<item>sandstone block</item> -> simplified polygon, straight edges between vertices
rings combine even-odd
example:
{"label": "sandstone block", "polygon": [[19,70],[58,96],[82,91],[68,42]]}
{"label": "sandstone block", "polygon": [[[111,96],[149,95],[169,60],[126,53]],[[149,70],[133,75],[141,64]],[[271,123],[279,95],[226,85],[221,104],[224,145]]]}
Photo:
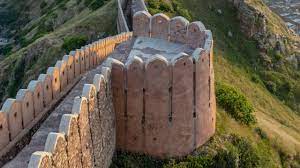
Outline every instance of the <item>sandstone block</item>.
{"label": "sandstone block", "polygon": [[93,167],[94,163],[93,152],[92,139],[92,135],[91,135],[89,118],[88,107],[88,102],[86,98],[84,97],[75,97],[72,109],[72,114],[74,114],[78,115],[78,122],[80,139],[82,152],[82,165],[84,168],[88,168]]}
{"label": "sandstone block", "polygon": [[196,101],[195,107],[196,117],[195,121],[196,129],[196,147],[198,147],[204,144],[209,138],[209,132],[211,124],[212,119],[211,118],[209,99],[210,94],[209,89],[209,76],[210,72],[209,65],[209,56],[203,49],[197,48],[193,54],[193,55],[195,62],[195,103]]}
{"label": "sandstone block", "polygon": [[186,43],[187,41],[187,30],[189,23],[190,22],[183,17],[179,16],[177,17],[175,17],[170,20],[170,33],[169,31],[170,37],[170,41],[173,42]]}
{"label": "sandstone block", "polygon": [[124,64],[119,61],[113,61],[112,63],[112,67],[111,71],[112,83],[111,81],[112,87],[113,97],[115,113],[116,115],[116,129],[117,135],[116,133],[117,143],[117,148],[122,149],[126,148],[126,117],[127,117],[125,113],[125,100],[126,96],[125,91],[125,82],[126,78],[125,73],[125,69]]}
{"label": "sandstone block", "polygon": [[169,143],[170,145],[169,151],[172,156],[184,156],[188,154],[194,150],[194,120],[193,116],[194,108],[194,94],[193,90],[194,86],[193,84],[194,80],[193,75],[194,69],[193,62],[193,58],[188,55],[184,53],[182,53],[172,59],[172,63],[173,69],[172,73],[173,78],[172,83],[172,117],[171,138]]}
{"label": "sandstone block", "polygon": [[80,74],[86,73],[85,72],[85,67],[86,63],[84,53],[82,49],[78,49],[75,51],[79,54],[79,58],[80,62],[79,60],[80,64]]}
{"label": "sandstone block", "polygon": [[93,79],[93,84],[95,87],[97,92],[99,92],[101,88],[101,84],[104,83],[101,81],[104,81],[104,76],[101,74],[96,74]]}
{"label": "sandstone block", "polygon": [[57,64],[56,62],[55,67],[57,67],[59,71],[60,77],[60,85],[62,91],[67,85],[68,84],[67,79],[68,79],[67,74],[67,67],[66,62],[62,60],[63,61],[57,61]]}
{"label": "sandstone block", "polygon": [[170,131],[168,125],[169,125],[170,105],[170,97],[169,93],[170,81],[170,71],[167,60],[163,56],[157,55],[150,59],[146,63],[146,68],[145,73],[146,78],[145,82],[146,86],[145,99],[145,131],[146,137],[145,141],[146,145],[146,153],[157,156],[165,156],[168,149],[168,135]]}
{"label": "sandstone block", "polygon": [[[136,12],[133,17],[133,34],[136,38],[138,36],[149,37],[150,35],[150,22],[151,14],[145,11],[138,11],[140,12]],[[122,40],[123,42],[123,39]]]}
{"label": "sandstone block", "polygon": [[48,105],[49,105],[53,98],[52,87],[52,83],[51,76],[48,74],[40,74],[38,78],[38,82],[39,80],[42,84],[43,88],[43,103],[45,107]]}
{"label": "sandstone block", "polygon": [[51,153],[38,151],[36,152],[34,152],[31,156],[28,166],[28,168],[50,168],[54,167],[52,165],[52,158]]}
{"label": "sandstone block", "polygon": [[145,81],[144,63],[140,57],[134,57],[133,59],[126,63],[127,80],[127,129],[128,127],[127,134],[127,148],[134,152],[143,152],[144,148],[144,141],[145,136],[144,131],[144,110],[143,112],[144,106],[144,79]]}
{"label": "sandstone block", "polygon": [[67,148],[66,146],[67,151],[69,166],[69,167],[76,168],[82,168],[82,164],[81,162],[82,158],[81,149],[81,145],[79,132],[78,123],[78,115],[70,114],[64,114],[62,117],[59,128],[59,132],[65,134],[66,139],[67,143]]}
{"label": "sandstone block", "polygon": [[6,99],[1,110],[2,112],[6,114],[6,116],[8,123],[8,129],[10,133],[10,139],[12,140],[21,132],[23,128],[22,123],[22,114],[21,103],[17,101],[14,99],[8,98],[10,99]]}
{"label": "sandstone block", "polygon": [[101,163],[100,161],[101,159],[102,143],[101,139],[98,137],[101,137],[101,126],[100,117],[97,101],[97,94],[95,86],[91,84],[85,84],[83,88],[82,97],[83,97],[87,98],[89,111],[89,118],[91,130],[92,137],[93,147],[95,162],[95,167],[101,167]]}
{"label": "sandstone block", "polygon": [[163,14],[159,13],[151,17],[151,38],[156,38],[163,39],[168,41],[169,39],[169,21],[170,21],[169,17]]}
{"label": "sandstone block", "polygon": [[47,74],[50,75],[52,83],[52,87],[51,85],[52,88],[53,98],[57,98],[58,94],[59,96],[60,90],[60,73],[58,68],[56,67],[49,67],[47,71]]}
{"label": "sandstone block", "polygon": [[202,22],[198,21],[197,22],[193,22],[189,24],[188,29],[188,43],[191,47],[196,48],[203,48],[204,43],[205,39],[205,32],[204,32],[206,29]]}
{"label": "sandstone block", "polygon": [[67,74],[67,78],[68,84],[72,83],[74,78],[75,73],[74,58],[74,57],[69,55],[65,55],[63,58],[63,59],[66,63]]}
{"label": "sandstone block", "polygon": [[72,56],[74,61],[74,73],[75,71],[74,77],[78,77],[81,73],[80,74],[81,67],[80,69],[81,65],[80,60],[80,56],[79,56],[80,54],[78,50],[74,51],[72,51],[70,52],[70,56]]}
{"label": "sandstone block", "polygon": [[9,135],[9,131],[7,118],[7,114],[4,112],[0,111],[0,136],[1,134],[0,139],[0,149],[3,149],[7,144],[8,146],[8,144],[10,140]]}
{"label": "sandstone block", "polygon": [[52,155],[52,163],[54,168],[69,168],[67,152],[66,150],[67,144],[64,134],[50,132],[48,135],[45,146],[45,151],[51,153]]}
{"label": "sandstone block", "polygon": [[35,116],[37,116],[42,112],[44,108],[43,101],[43,87],[42,82],[34,80],[35,81],[31,81],[28,86],[28,90],[30,90],[33,94],[33,101]]}
{"label": "sandstone block", "polygon": [[20,89],[17,94],[16,96],[16,100],[21,103],[22,119],[24,127],[24,128],[27,127],[30,122],[34,119],[34,111],[33,92],[27,89]]}
{"label": "sandstone block", "polygon": [[92,65],[90,60],[92,59],[91,54],[90,56],[90,51],[89,46],[91,45],[87,45],[83,47],[80,49],[81,52],[84,56],[85,66],[85,70],[87,71],[89,70],[91,65]]}

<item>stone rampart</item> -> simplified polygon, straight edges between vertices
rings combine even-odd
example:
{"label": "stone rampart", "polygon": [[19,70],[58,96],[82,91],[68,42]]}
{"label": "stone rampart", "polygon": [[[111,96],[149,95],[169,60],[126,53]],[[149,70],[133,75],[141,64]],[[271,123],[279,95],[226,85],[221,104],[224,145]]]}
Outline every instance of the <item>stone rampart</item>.
{"label": "stone rampart", "polygon": [[[81,93],[68,107],[72,106],[72,110],[61,116],[59,128],[52,132],[46,131],[43,149],[39,148],[37,152],[32,153],[28,166],[32,168],[53,167],[88,167],[99,167],[108,168],[111,162],[113,154],[116,149],[145,154],[163,158],[170,157],[181,157],[190,153],[205,143],[215,132],[216,110],[213,63],[213,39],[212,34],[200,21],[191,23],[182,17],[170,18],[163,14],[150,15],[146,10],[133,11],[132,23],[133,33],[130,34],[123,10],[127,4],[127,0],[117,0],[118,6],[118,31],[128,32],[100,40],[71,52],[56,63],[54,67],[49,67],[46,74],[41,74],[37,80],[31,81],[27,89],[21,89],[15,99],[8,99],[4,104],[0,113],[0,156],[1,160],[0,166],[27,143],[21,140],[30,137],[37,125],[57,106],[59,101],[68,93],[83,76],[96,67],[101,68],[90,82],[82,87]],[[116,55],[108,56],[113,52],[117,45],[124,42],[120,46],[125,48],[118,49]],[[133,0],[134,4],[141,4],[142,8],[146,8],[143,0]]]}
{"label": "stone rampart", "polygon": [[[147,11],[140,11],[135,14],[133,18],[133,36],[141,41],[148,40],[150,44],[152,39],[158,39],[172,43],[179,43],[183,46],[190,47],[193,51],[189,54],[182,52],[174,56],[161,54],[157,55],[148,54],[154,49],[150,48],[144,49],[147,56],[134,56],[130,55],[126,63],[115,61],[112,62],[112,88],[116,115],[117,143],[117,148],[123,150],[148,154],[159,157],[177,157],[184,156],[188,154],[205,143],[215,133],[215,124],[216,116],[215,111],[214,76],[212,63],[213,55],[212,48],[213,41],[211,32],[205,28],[201,22],[197,22],[189,23],[185,18],[181,17],[170,18],[163,14],[158,14],[151,16]],[[160,42],[156,40],[151,42]],[[140,53],[137,55],[144,55]]]}
{"label": "stone rampart", "polygon": [[117,0],[118,11],[117,22],[117,28],[119,33],[124,32],[129,32],[129,30],[128,23],[127,23],[123,9],[125,8],[127,4],[127,0]]}
{"label": "stone rampart", "polygon": [[44,151],[38,151],[32,154],[28,167],[33,168],[41,168],[46,166],[51,167],[64,168],[73,167],[71,168],[94,167],[109,167],[115,148],[115,130],[114,113],[110,88],[110,67],[106,67],[101,70],[104,75],[100,74],[96,74],[93,81],[93,84],[85,84],[82,90],[82,93],[80,97],[75,97],[72,109],[72,114],[64,114],[61,119],[58,132],[52,132],[48,134],[45,146]]}
{"label": "stone rampart", "polygon": [[[10,98],[6,100],[0,112],[0,166],[9,160],[13,156],[17,154],[16,152],[25,146],[27,142],[25,141],[32,135],[32,131],[36,130],[36,127],[68,92],[72,89],[86,71],[94,68],[104,61],[110,53],[112,53],[116,45],[130,39],[132,35],[131,33],[124,33],[118,35],[99,40],[70,53],[69,55],[65,55],[62,60],[58,60],[54,67],[49,67],[46,74],[41,74],[38,78],[38,80],[31,81],[26,89],[19,90],[15,99]],[[74,132],[77,128],[73,128],[77,121],[78,117],[74,116],[66,116],[63,122],[68,122],[61,126],[61,131],[65,135],[55,134],[51,135],[51,144],[48,152],[55,152],[56,145],[66,141],[66,143],[70,141],[77,141]],[[89,87],[84,90],[85,96],[88,102],[89,108],[87,112],[91,113],[93,118],[99,118],[98,114],[99,114],[95,107],[104,102],[98,100],[98,92],[107,95],[106,92],[107,86],[103,87],[98,86],[98,91],[96,92],[94,87]],[[44,159],[44,157],[48,157],[50,156],[42,152],[39,157],[33,157]],[[98,125],[100,121],[96,120],[90,123]],[[79,157],[75,153],[70,157]],[[92,131],[90,132],[94,135],[97,133]],[[102,78],[97,82],[102,82]],[[102,133],[97,130],[98,134]],[[99,141],[97,145],[101,145]],[[88,91],[92,89],[89,93]],[[95,150],[99,148],[94,148]]]}

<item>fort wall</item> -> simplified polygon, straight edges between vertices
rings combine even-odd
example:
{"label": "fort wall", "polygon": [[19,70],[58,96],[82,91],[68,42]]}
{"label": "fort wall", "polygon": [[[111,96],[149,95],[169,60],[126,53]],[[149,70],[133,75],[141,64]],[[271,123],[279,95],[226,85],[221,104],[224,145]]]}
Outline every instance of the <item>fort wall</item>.
{"label": "fort wall", "polygon": [[[8,99],[4,104],[0,112],[0,167],[17,147],[26,145],[22,140],[29,135],[42,120],[76,84],[91,69],[101,66],[101,73],[95,75],[92,83],[88,83],[83,86],[80,96],[74,99],[71,114],[64,114],[61,118],[58,131],[49,133],[43,150],[35,152],[31,155],[28,167],[32,168],[53,167],[109,167],[115,149],[151,155],[157,157],[180,157],[188,154],[205,143],[215,132],[216,110],[213,63],[213,39],[212,34],[200,21],[191,23],[182,17],[170,18],[163,14],[150,15],[146,10],[133,10],[132,27],[134,32],[130,34],[123,10],[127,2],[123,0],[118,0],[118,31],[127,32],[97,41],[71,52],[56,63],[54,67],[49,67],[46,74],[41,74],[37,80],[31,81],[27,89],[21,89],[15,99]],[[170,57],[167,52],[153,55],[147,58],[140,55],[122,55],[122,62],[108,57],[114,50],[117,45],[124,42],[132,43],[141,38],[164,41],[181,47],[176,50],[183,50],[175,56]],[[145,8],[144,0],[135,0],[133,4],[143,4],[141,9]],[[192,52],[184,52],[186,47]]]}
{"label": "fort wall", "polygon": [[160,39],[174,43],[178,43],[189,46],[194,50],[192,54],[181,53],[171,58],[164,55],[155,55],[150,58],[145,59],[138,56],[129,57],[127,62],[124,64],[118,61],[112,62],[112,88],[116,115],[117,143],[117,148],[122,150],[149,154],[153,156],[164,157],[177,157],[184,156],[188,154],[205,143],[215,133],[215,117],[214,77],[212,63],[213,55],[212,50],[212,45],[213,41],[211,32],[205,28],[201,21],[189,23],[184,17],[178,17],[170,18],[163,14],[157,14],[152,16],[146,11],[138,11],[133,17],[133,34],[134,38],[144,37]]}
{"label": "fort wall", "polygon": [[[120,43],[129,40],[132,34],[130,33],[124,33],[116,36],[106,38],[92,43],[72,52],[68,55],[65,55],[62,60],[57,61],[54,67],[49,67],[46,74],[39,75],[38,80],[32,80],[26,89],[19,90],[15,99],[10,98],[6,100],[0,112],[0,157],[1,159],[0,166],[2,165],[21,148],[26,145],[26,139],[31,136],[33,130],[47,115],[57,104],[73,87],[79,80],[85,72],[94,68],[104,61],[109,54],[113,51],[115,46]],[[88,95],[84,95],[90,102],[93,101],[93,105],[89,107],[89,111],[94,114],[100,114],[95,110],[94,106],[98,106],[103,101],[97,101],[94,88],[93,92]],[[101,127],[100,121],[96,120],[91,122],[96,130],[96,126]],[[93,100],[87,96],[93,95]],[[93,139],[100,139],[98,135]],[[92,118],[100,118],[96,115]],[[91,132],[95,135],[96,135],[96,132]],[[68,141],[68,137],[64,138]],[[103,88],[110,88],[106,86]],[[99,128],[97,133],[99,134]],[[90,88],[84,89],[89,90]]]}

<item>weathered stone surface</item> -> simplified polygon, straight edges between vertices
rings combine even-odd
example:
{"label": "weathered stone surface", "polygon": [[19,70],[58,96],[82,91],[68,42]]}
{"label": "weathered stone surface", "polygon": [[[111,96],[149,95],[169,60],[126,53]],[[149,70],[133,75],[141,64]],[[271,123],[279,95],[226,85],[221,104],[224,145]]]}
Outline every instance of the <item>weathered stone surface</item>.
{"label": "weathered stone surface", "polygon": [[66,62],[62,60],[63,61],[57,61],[56,65],[54,66],[58,68],[60,76],[60,85],[62,91],[67,85],[68,84],[67,79],[68,79],[67,74],[67,66]]}
{"label": "weathered stone surface", "polygon": [[188,154],[194,150],[194,120],[193,116],[194,104],[193,79],[193,73],[194,69],[192,57],[184,53],[180,53],[177,57],[174,57],[172,61],[173,70],[172,91],[172,115],[171,134],[171,138],[169,142],[170,146],[169,151],[172,156],[184,156]]}
{"label": "weathered stone surface", "polygon": [[133,34],[135,37],[140,36],[149,37],[150,35],[150,22],[151,14],[145,11],[138,11],[140,12],[136,12],[133,17]]}
{"label": "weathered stone surface", "polygon": [[65,139],[64,134],[58,133],[54,133],[52,132],[48,134],[48,135],[45,146],[45,151],[51,153],[52,155],[52,163],[54,168],[69,168],[67,153],[66,148],[67,144]]}
{"label": "weathered stone surface", "polygon": [[22,119],[24,127],[24,128],[28,126],[28,125],[34,118],[34,113],[33,92],[32,92],[27,89],[20,89],[17,94],[16,96],[16,100],[21,103]]}
{"label": "weathered stone surface", "polygon": [[92,138],[90,130],[89,116],[88,109],[88,102],[86,98],[84,97],[75,97],[72,109],[72,113],[78,115],[78,122],[80,138],[82,153],[82,167],[87,168],[93,167],[94,163],[92,162],[94,161],[93,154]]}
{"label": "weathered stone surface", "polygon": [[134,57],[133,59],[126,63],[127,80],[127,135],[127,139],[126,143],[127,147],[130,151],[139,152],[144,152],[144,143],[145,139],[144,128],[144,120],[143,122],[144,112],[144,79],[145,75],[144,68],[144,64],[142,60],[138,57]]}
{"label": "weathered stone surface", "polygon": [[38,151],[36,152],[34,152],[31,156],[30,161],[28,165],[28,168],[52,168],[53,166],[52,167],[52,162],[51,153]]}
{"label": "weathered stone surface", "polygon": [[22,122],[22,118],[21,103],[17,101],[14,99],[8,98],[10,99],[6,99],[5,103],[4,103],[2,108],[1,111],[5,113],[7,118],[9,131],[10,133],[10,138],[11,140],[15,138],[22,130],[23,129]]}
{"label": "weathered stone surface", "polygon": [[1,134],[0,139],[0,149],[3,149],[9,142],[9,132],[8,127],[7,114],[4,112],[0,111],[0,136]]}
{"label": "weathered stone surface", "polygon": [[101,87],[98,98],[99,98],[99,106],[101,119],[103,134],[103,152],[102,159],[103,167],[107,167],[108,168],[111,163],[112,159],[116,146],[116,124],[115,113],[113,105],[113,97],[111,87],[111,81],[110,68],[102,68],[102,72],[106,74],[102,85],[100,86],[104,86],[106,87]]}
{"label": "weathered stone surface", "polygon": [[145,126],[146,140],[145,138],[146,146],[145,151],[149,154],[157,156],[165,156],[167,151],[168,135],[170,131],[168,127],[169,123],[170,101],[169,89],[170,83],[170,72],[167,61],[163,56],[157,55],[151,59],[147,61],[146,66],[146,77],[145,108]]}
{"label": "weathered stone surface", "polygon": [[98,51],[100,59],[100,62],[103,61],[106,56],[105,54],[105,50],[104,45],[105,47],[105,41],[104,40],[100,40],[99,42],[99,46]]}
{"label": "weathered stone surface", "polygon": [[95,163],[94,162],[95,167],[101,167],[101,161],[100,163],[102,147],[101,140],[99,137],[101,137],[101,127],[99,109],[96,107],[98,107],[97,94],[95,86],[91,84],[85,84],[83,89],[82,96],[82,97],[86,97],[88,101],[90,125],[91,129],[92,138],[94,155]]}
{"label": "weathered stone surface", "polygon": [[91,63],[93,62],[89,61],[93,59],[92,58],[90,54],[90,52],[89,45],[88,45],[86,46],[85,46],[81,48],[81,52],[84,56],[85,66],[85,70],[87,71],[89,70],[91,65],[92,65]]}
{"label": "weathered stone surface", "polygon": [[57,98],[57,97],[60,92],[60,76],[59,69],[56,67],[49,67],[47,71],[47,74],[50,75],[52,83],[52,89],[53,99],[56,98]]}
{"label": "weathered stone surface", "polygon": [[79,58],[80,62],[79,60],[80,64],[80,74],[83,74],[85,71],[85,63],[86,65],[85,61],[85,57],[84,53],[82,49],[78,49],[75,51],[79,54]]}
{"label": "weathered stone surface", "polygon": [[74,57],[69,55],[65,55],[63,58],[63,59],[66,63],[67,75],[67,79],[69,85],[72,81],[73,82],[74,77],[75,73],[74,58]]}
{"label": "weathered stone surface", "polygon": [[112,76],[112,87],[113,97],[114,107],[116,114],[116,120],[117,144],[117,148],[123,149],[126,148],[126,123],[127,117],[125,113],[125,100],[126,96],[125,91],[125,80],[126,80],[124,64],[118,61],[114,61],[112,64],[111,74]]}
{"label": "weathered stone surface", "polygon": [[209,138],[209,132],[211,124],[212,119],[209,117],[211,116],[210,111],[209,98],[210,94],[209,89],[209,76],[210,72],[209,65],[209,55],[205,53],[204,49],[197,48],[194,53],[193,56],[195,60],[195,103],[196,101],[195,108],[196,115],[195,124],[197,129],[196,130],[195,136],[196,142],[196,147],[198,147],[204,144]]}
{"label": "weathered stone surface", "polygon": [[191,47],[196,48],[203,48],[204,43],[205,39],[205,32],[204,32],[206,29],[202,22],[198,21],[197,22],[193,22],[189,24],[188,29],[188,43]]}
{"label": "weathered stone surface", "polygon": [[79,50],[75,50],[77,51],[72,51],[70,52],[70,56],[72,56],[74,61],[74,74],[75,72],[74,76],[75,78],[79,76],[81,73],[80,74],[81,67],[80,69],[81,65],[80,61],[80,57],[79,54],[80,56]]}
{"label": "weathered stone surface", "polygon": [[169,17],[165,15],[160,13],[161,14],[157,14],[151,17],[151,38],[156,38],[163,39],[168,41],[169,37],[169,21],[170,21]]}
{"label": "weathered stone surface", "polygon": [[169,31],[170,36],[170,40],[171,42],[175,42],[186,43],[187,41],[187,30],[189,23],[190,22],[183,17],[179,16],[177,17],[175,17],[170,20],[170,33]]}
{"label": "weathered stone surface", "polygon": [[62,117],[59,128],[59,132],[65,134],[66,139],[67,143],[67,153],[68,157],[69,167],[76,168],[82,168],[82,164],[81,161],[82,157],[81,150],[81,145],[79,132],[78,123],[78,115],[70,114],[64,114]]}
{"label": "weathered stone surface", "polygon": [[92,59],[90,59],[91,64],[91,68],[92,66],[94,68],[97,64],[98,66],[97,60],[96,45],[96,43],[92,43],[90,46],[90,54]]}
{"label": "weathered stone surface", "polygon": [[30,90],[33,94],[33,98],[34,112],[35,116],[37,116],[42,112],[44,107],[43,102],[43,87],[42,82],[34,80],[35,81],[31,81],[28,86],[28,90]]}
{"label": "weathered stone surface", "polygon": [[47,74],[40,74],[38,78],[38,81],[42,82],[43,88],[43,103],[45,107],[48,105],[49,105],[53,98],[52,87],[52,85],[51,76]]}
{"label": "weathered stone surface", "polygon": [[[104,76],[101,74],[96,74],[94,77],[93,81],[93,85],[95,86],[97,94],[100,90],[102,88],[100,87],[104,87],[100,85],[103,85],[104,80]],[[105,87],[104,88],[105,90]]]}
{"label": "weathered stone surface", "polygon": [[216,130],[216,110],[217,106],[216,103],[215,86],[215,77],[213,63],[213,44],[212,35],[211,37],[211,43],[209,52],[207,51],[209,53],[210,59],[210,78],[210,108],[211,120],[210,135],[209,135],[210,137],[214,135]]}

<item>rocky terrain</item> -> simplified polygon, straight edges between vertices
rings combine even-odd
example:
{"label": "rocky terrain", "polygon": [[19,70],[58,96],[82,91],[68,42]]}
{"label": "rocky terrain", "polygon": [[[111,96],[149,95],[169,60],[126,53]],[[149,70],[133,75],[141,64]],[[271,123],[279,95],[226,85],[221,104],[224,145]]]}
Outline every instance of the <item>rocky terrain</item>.
{"label": "rocky terrain", "polygon": [[299,35],[300,35],[300,2],[296,0],[266,0],[267,5],[279,15],[283,18],[289,28]]}

